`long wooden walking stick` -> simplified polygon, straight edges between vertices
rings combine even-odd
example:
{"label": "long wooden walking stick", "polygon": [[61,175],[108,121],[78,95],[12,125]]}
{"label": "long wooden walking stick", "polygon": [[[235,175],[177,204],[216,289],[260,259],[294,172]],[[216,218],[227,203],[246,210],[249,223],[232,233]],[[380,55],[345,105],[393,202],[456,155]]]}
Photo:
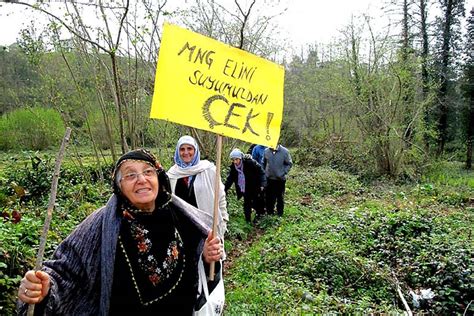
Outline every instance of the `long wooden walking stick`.
{"label": "long wooden walking stick", "polygon": [[[213,222],[213,226],[212,228],[213,232],[212,237],[215,238],[217,229],[217,225],[219,208],[219,198],[220,180],[221,164],[222,142],[222,136],[217,134],[217,140],[216,169],[216,173],[214,189],[214,203]],[[210,262],[209,279],[210,281],[214,281],[215,267],[215,262]]]}
{"label": "long wooden walking stick", "polygon": [[[59,176],[60,172],[60,168],[66,147],[69,141],[71,132],[71,128],[67,127],[64,137],[62,141],[61,146],[56,159],[54,171],[52,180],[50,196],[45,220],[42,233],[40,237],[40,242],[34,270],[36,271],[41,269],[46,243],[47,236],[52,218],[52,215],[56,198],[57,189]],[[34,311],[35,305],[31,303],[28,307],[27,316],[34,316]]]}

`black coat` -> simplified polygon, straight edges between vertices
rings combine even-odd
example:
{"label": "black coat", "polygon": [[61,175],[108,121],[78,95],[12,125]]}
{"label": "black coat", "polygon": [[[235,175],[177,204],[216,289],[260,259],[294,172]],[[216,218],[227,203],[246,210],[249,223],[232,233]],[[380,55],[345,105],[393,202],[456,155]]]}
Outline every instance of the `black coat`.
{"label": "black coat", "polygon": [[[265,174],[260,164],[253,159],[249,155],[245,155],[242,160],[243,166],[243,171],[245,178],[245,195],[255,196],[260,192],[260,188],[265,186],[266,182]],[[242,193],[238,184],[238,172],[233,163],[229,167],[229,173],[227,178],[225,182],[225,191],[227,192],[234,183],[235,185],[237,196],[240,199],[244,194]]]}

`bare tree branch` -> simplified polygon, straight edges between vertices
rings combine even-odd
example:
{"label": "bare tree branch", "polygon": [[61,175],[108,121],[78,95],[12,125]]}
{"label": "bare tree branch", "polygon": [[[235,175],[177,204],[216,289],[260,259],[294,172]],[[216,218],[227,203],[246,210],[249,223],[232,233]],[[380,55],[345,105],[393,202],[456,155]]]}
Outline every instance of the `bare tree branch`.
{"label": "bare tree branch", "polygon": [[68,31],[82,40],[91,44],[97,47],[103,51],[107,53],[110,51],[98,43],[82,36],[82,35],[78,33],[72,28],[64,21],[62,19],[51,13],[38,6],[32,5],[28,3],[18,1],[14,3],[18,4],[23,5],[42,12],[53,18],[58,21],[65,27],[69,30]]}

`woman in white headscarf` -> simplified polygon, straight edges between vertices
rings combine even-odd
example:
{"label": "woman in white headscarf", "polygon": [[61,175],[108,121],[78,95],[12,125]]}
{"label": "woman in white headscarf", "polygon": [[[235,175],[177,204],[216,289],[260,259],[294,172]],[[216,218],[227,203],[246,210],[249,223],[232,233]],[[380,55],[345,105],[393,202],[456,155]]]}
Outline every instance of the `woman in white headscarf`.
{"label": "woman in white headscarf", "polygon": [[[172,166],[167,173],[170,179],[171,187],[173,193],[190,204],[212,215],[214,208],[214,189],[216,173],[216,168],[214,164],[207,160],[201,160],[199,148],[195,139],[191,136],[185,135],[178,140],[174,156],[175,165]],[[222,239],[227,229],[227,222],[229,218],[226,207],[226,199],[223,184],[221,180],[219,187],[219,199],[218,226],[217,233]]]}

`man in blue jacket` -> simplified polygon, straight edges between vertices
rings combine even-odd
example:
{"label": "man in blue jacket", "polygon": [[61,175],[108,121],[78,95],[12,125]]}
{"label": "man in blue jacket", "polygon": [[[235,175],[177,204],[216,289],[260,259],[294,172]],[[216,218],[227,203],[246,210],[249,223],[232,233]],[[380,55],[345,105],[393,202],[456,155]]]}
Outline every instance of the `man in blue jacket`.
{"label": "man in blue jacket", "polygon": [[251,154],[253,159],[263,166],[264,154],[265,150],[267,147],[263,145],[256,145],[252,150]]}
{"label": "man in blue jacket", "polygon": [[266,210],[268,214],[274,214],[275,201],[276,203],[276,211],[279,216],[283,216],[284,204],[284,197],[287,175],[293,164],[290,154],[287,148],[279,144],[274,148],[267,148],[264,153],[263,169],[264,167],[267,182],[266,191]]}

